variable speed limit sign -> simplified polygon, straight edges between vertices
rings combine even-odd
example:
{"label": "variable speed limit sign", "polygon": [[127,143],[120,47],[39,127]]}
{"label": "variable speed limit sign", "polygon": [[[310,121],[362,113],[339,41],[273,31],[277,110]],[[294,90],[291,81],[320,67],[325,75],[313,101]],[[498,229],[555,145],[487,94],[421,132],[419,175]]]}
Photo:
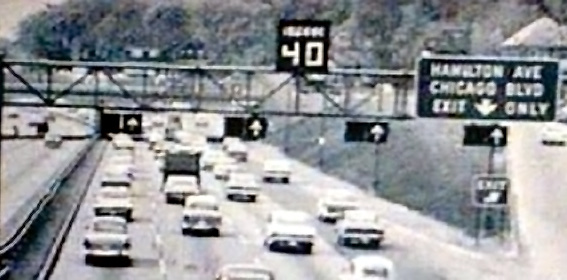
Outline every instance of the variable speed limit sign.
{"label": "variable speed limit sign", "polygon": [[322,74],[328,73],[328,53],[330,45],[330,31],[331,21],[303,20],[280,20],[278,28],[276,63],[276,70],[280,72],[288,72],[313,74],[317,73]]}

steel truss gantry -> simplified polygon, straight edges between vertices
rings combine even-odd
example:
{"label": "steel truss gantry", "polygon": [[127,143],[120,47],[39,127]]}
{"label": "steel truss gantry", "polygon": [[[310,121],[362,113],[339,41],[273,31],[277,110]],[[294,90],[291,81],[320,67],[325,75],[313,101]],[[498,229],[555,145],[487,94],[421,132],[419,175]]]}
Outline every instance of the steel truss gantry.
{"label": "steel truss gantry", "polygon": [[[342,102],[338,102],[324,90],[318,93],[336,110],[325,110],[321,112],[309,112],[301,109],[300,102],[306,79],[304,75],[297,73],[292,74],[277,86],[259,95],[252,92],[252,81],[257,75],[277,73],[274,66],[187,65],[175,65],[163,63],[61,61],[41,60],[24,60],[6,59],[0,55],[0,93],[4,106],[28,106],[39,107],[43,106],[77,108],[89,108],[146,111],[209,112],[236,115],[249,114],[253,112],[265,115],[311,117],[403,119],[412,118],[407,112],[408,95],[413,85],[414,71],[373,69],[331,69],[328,75],[343,77]],[[379,83],[390,83],[395,85],[394,107],[399,109],[396,113],[384,114],[378,111],[368,114],[357,113],[356,109],[363,101],[358,100],[358,104],[351,104],[351,85],[362,77],[370,78]],[[152,71],[160,73],[177,73],[192,81],[194,86],[190,88],[166,89],[165,87],[149,85],[147,75],[143,75],[143,85],[128,85],[114,77],[116,73],[127,69],[145,72]],[[295,81],[295,94],[291,94],[295,105],[285,110],[263,108],[263,104],[283,88]],[[222,75],[228,75],[238,73],[245,77],[243,93],[235,95],[230,88],[220,81]],[[66,83],[55,81],[53,77],[57,69],[86,69],[81,77]],[[182,100],[191,102],[192,107],[174,108],[167,106],[153,106],[148,100]],[[226,102],[237,99],[241,102],[239,108],[227,109],[207,106],[212,101]],[[41,100],[36,102],[24,102],[5,99],[11,95],[26,95],[35,96]],[[119,98],[132,100],[136,106],[114,104],[107,101]],[[30,72],[43,73],[46,79],[39,83],[31,82]],[[203,89],[203,82],[207,79],[214,84],[219,92],[208,92]],[[99,75],[105,76],[112,86],[100,84]],[[94,79],[94,85],[84,85],[85,80],[91,75]],[[86,97],[96,101],[88,103],[76,101]],[[67,100],[64,104],[56,102],[63,97]],[[14,81],[9,83],[8,76]]]}

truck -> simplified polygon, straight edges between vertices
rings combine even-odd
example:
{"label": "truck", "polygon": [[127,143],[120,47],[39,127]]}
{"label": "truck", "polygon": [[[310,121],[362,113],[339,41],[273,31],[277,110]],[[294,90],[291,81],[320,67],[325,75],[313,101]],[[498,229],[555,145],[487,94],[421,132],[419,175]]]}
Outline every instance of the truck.
{"label": "truck", "polygon": [[201,176],[200,178],[200,163],[201,153],[198,153],[186,151],[175,151],[173,152],[167,151],[164,159],[163,176],[163,183],[165,183],[169,175],[190,175],[196,177],[200,187]]}

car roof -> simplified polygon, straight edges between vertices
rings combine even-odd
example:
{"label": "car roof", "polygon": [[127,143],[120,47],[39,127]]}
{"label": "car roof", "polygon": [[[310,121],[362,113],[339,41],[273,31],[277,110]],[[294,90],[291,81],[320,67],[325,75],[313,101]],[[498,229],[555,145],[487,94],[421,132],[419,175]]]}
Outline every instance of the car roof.
{"label": "car roof", "polygon": [[115,216],[95,216],[92,221],[93,223],[100,222],[111,222],[122,223],[127,224],[127,220],[123,217]]}
{"label": "car roof", "polygon": [[304,217],[309,219],[311,217],[307,212],[299,210],[275,210],[270,213],[270,214],[273,218],[274,216],[279,217],[283,216],[286,217]]}
{"label": "car roof", "polygon": [[196,194],[198,195],[193,195],[186,198],[186,201],[187,203],[192,202],[204,202],[219,203],[218,199],[214,196],[209,194]]}
{"label": "car roof", "polygon": [[351,260],[352,263],[356,265],[367,266],[374,266],[378,265],[383,266],[389,269],[393,269],[394,265],[393,261],[383,256],[377,255],[360,255],[362,256],[357,256],[352,259]]}
{"label": "car roof", "polygon": [[99,193],[110,192],[123,192],[128,193],[130,192],[129,188],[125,187],[116,187],[112,186],[114,187],[100,187],[98,190]]}
{"label": "car roof", "polygon": [[260,264],[250,263],[235,263],[231,264],[228,264],[223,266],[220,270],[223,272],[225,272],[232,269],[249,269],[262,270],[268,273],[274,273],[269,268]]}

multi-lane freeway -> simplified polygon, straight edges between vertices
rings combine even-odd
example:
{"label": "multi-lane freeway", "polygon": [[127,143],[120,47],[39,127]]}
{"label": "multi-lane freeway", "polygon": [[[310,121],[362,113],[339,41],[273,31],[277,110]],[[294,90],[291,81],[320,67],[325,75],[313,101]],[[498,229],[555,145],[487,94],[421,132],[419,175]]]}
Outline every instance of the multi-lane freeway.
{"label": "multi-lane freeway", "polygon": [[[145,144],[139,144],[136,148],[136,179],[134,185],[134,220],[129,229],[132,235],[133,267],[118,269],[85,265],[82,250],[84,234],[94,214],[92,207],[95,193],[99,187],[101,175],[97,173],[64,245],[52,279],[67,279],[68,275],[80,275],[82,279],[210,279],[223,264],[238,262],[260,262],[274,270],[280,279],[334,279],[346,267],[348,259],[357,255],[375,253],[371,251],[346,249],[337,245],[332,227],[325,224],[317,224],[316,246],[313,255],[307,256],[268,252],[262,245],[266,217],[272,210],[287,209],[298,209],[314,214],[317,199],[328,189],[344,189],[359,195],[364,205],[375,209],[386,219],[400,215],[376,199],[363,193],[354,186],[325,175],[296,161],[292,161],[294,171],[291,185],[263,184],[263,193],[256,204],[227,202],[222,194],[223,183],[216,180],[209,174],[205,174],[202,183],[207,192],[218,196],[224,218],[221,238],[186,237],[181,234],[182,206],[166,205],[163,195],[159,190],[160,178],[157,163]],[[380,253],[394,260],[398,267],[400,279],[475,279],[513,279],[522,272],[513,262],[502,257],[496,257],[468,251],[428,235],[429,231],[419,232],[391,221],[387,227],[387,242]],[[250,162],[243,165],[248,171],[259,175],[261,163],[268,159],[286,157],[277,149],[257,143],[249,144]],[[412,212],[404,214],[411,218]],[[106,157],[112,152],[107,150]]]}
{"label": "multi-lane freeway", "polygon": [[[14,139],[12,140],[3,140],[2,151],[2,183],[0,189],[0,225],[2,229],[0,233],[0,238],[3,242],[20,224],[43,193],[50,187],[45,183],[71,160],[85,144],[87,141],[66,141],[60,149],[48,149],[42,140]],[[60,135],[85,135],[85,125],[69,119],[56,117],[50,126],[50,130]],[[33,135],[33,128],[27,124],[33,113],[20,108],[18,118],[8,118],[4,116],[3,130],[11,130],[13,126],[17,126],[21,135]]]}

